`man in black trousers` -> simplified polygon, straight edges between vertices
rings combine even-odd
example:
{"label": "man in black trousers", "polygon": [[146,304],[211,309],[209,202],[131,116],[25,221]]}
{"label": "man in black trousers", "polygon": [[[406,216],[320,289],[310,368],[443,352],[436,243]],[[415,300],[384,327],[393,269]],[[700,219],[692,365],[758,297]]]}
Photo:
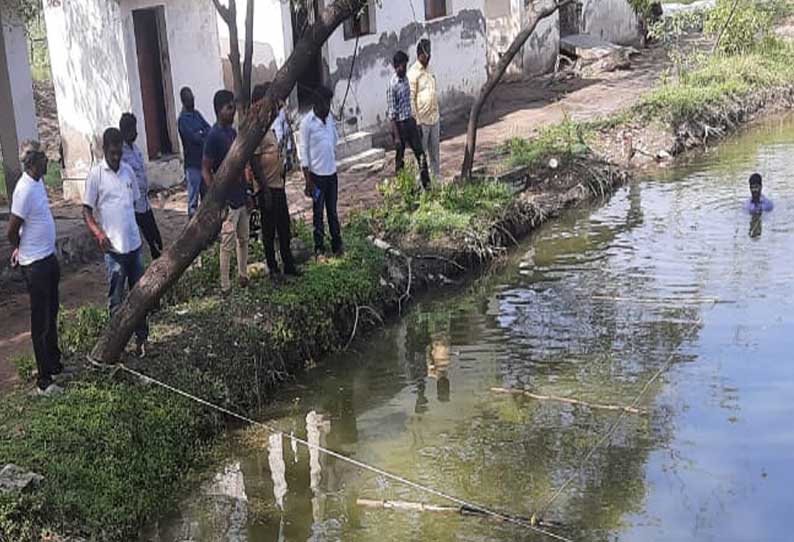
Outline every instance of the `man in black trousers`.
{"label": "man in black trousers", "polygon": [[13,249],[12,266],[20,265],[30,297],[31,315],[31,334],[38,373],[37,380],[37,391],[43,395],[51,395],[63,391],[53,382],[53,377],[64,372],[58,342],[58,321],[60,268],[55,252],[55,223],[51,212],[43,179],[47,172],[48,159],[40,144],[34,141],[23,142],[20,152],[20,162],[25,169],[14,190],[7,235]]}

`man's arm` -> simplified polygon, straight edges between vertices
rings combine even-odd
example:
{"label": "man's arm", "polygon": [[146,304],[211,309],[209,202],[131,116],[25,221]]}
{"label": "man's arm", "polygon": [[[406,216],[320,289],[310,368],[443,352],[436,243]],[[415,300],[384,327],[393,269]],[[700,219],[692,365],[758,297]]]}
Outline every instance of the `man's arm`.
{"label": "man's arm", "polygon": [[108,237],[96,221],[96,220],[93,214],[93,208],[85,203],[83,206],[83,218],[90,232],[96,239],[100,249],[103,252],[107,252],[113,248]]}
{"label": "man's arm", "polygon": [[414,73],[408,75],[410,92],[410,98],[413,115],[416,116],[418,113],[417,100],[416,98],[418,94],[418,75]]}
{"label": "man's arm", "polygon": [[7,238],[13,249],[11,260],[12,267],[15,267],[18,263],[19,246],[21,241],[20,232],[24,220],[11,212],[9,219],[7,230]]}
{"label": "man's arm", "polygon": [[192,144],[202,144],[203,140],[201,133],[201,129],[195,130],[191,124],[186,117],[180,117],[178,127],[180,134]]}
{"label": "man's arm", "polygon": [[300,131],[300,154],[301,168],[305,182],[305,187],[304,192],[307,197],[311,197],[314,189],[314,185],[309,167],[311,162],[310,157],[309,132],[310,130],[308,122],[301,122]]}
{"label": "man's arm", "polygon": [[205,156],[202,160],[202,177],[204,181],[208,188],[214,183],[214,174],[212,171],[213,162]]}

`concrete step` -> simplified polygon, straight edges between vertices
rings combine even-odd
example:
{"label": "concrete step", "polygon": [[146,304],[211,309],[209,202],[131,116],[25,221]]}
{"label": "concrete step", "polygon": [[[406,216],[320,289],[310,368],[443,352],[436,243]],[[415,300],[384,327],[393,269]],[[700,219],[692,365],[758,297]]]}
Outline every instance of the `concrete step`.
{"label": "concrete step", "polygon": [[[337,160],[341,161],[345,159],[362,153],[372,148],[372,134],[364,131],[359,131],[347,134],[345,137],[340,137],[336,149]],[[338,133],[342,136],[344,132],[338,129]]]}
{"label": "concrete step", "polygon": [[382,168],[386,155],[386,151],[381,148],[372,148],[365,151],[346,158],[342,160],[338,160],[337,167],[341,170],[360,171],[372,169],[378,169]]}

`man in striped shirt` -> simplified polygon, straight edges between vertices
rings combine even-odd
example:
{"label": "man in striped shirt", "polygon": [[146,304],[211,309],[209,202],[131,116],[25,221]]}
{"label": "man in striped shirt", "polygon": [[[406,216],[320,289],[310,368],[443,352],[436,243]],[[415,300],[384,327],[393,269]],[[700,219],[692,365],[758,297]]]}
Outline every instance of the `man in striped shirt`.
{"label": "man in striped shirt", "polygon": [[395,162],[397,174],[404,169],[404,157],[406,145],[411,147],[419,165],[422,185],[426,190],[430,185],[430,179],[426,157],[423,149],[420,132],[412,113],[410,84],[406,75],[407,71],[408,56],[402,51],[398,51],[393,58],[393,65],[395,73],[390,81],[387,93],[388,114],[392,125],[392,135],[396,150]]}

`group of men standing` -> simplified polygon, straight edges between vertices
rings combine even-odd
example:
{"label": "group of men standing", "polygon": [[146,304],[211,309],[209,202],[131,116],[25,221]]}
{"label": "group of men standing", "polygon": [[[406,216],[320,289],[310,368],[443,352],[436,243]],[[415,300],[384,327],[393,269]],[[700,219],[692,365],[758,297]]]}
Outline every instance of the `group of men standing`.
{"label": "group of men standing", "polygon": [[429,188],[431,180],[430,171],[437,179],[440,174],[440,118],[435,77],[429,68],[431,53],[431,42],[425,38],[417,44],[417,60],[409,71],[408,66],[409,57],[402,51],[396,52],[393,58],[394,75],[390,81],[387,92],[387,114],[391,122],[392,136],[396,150],[395,162],[397,174],[403,170],[405,149],[410,146],[419,164],[421,182],[424,188]]}
{"label": "group of men standing", "polygon": [[[92,167],[86,179],[83,200],[83,218],[104,257],[108,284],[108,307],[112,315],[144,273],[143,239],[147,242],[153,260],[160,257],[164,244],[148,197],[149,187],[142,154],[137,145],[137,120],[131,112],[122,114],[118,127],[106,128],[102,138],[104,158]],[[21,147],[20,157],[24,170],[13,193],[8,237],[14,249],[11,264],[20,266],[31,300],[31,333],[38,372],[37,387],[42,395],[62,391],[53,380],[64,371],[58,343],[58,322],[60,267],[55,252],[56,230],[43,180],[49,161],[40,143],[28,140]],[[244,174],[225,191],[226,209],[220,237],[220,278],[222,295],[232,288],[230,273],[232,253],[236,254],[239,287],[248,286],[248,252],[250,212],[258,206],[262,219],[262,237],[267,265],[272,276],[281,274],[274,249],[277,235],[284,275],[299,275],[290,247],[290,218],[285,189],[286,176],[292,167],[293,134],[282,102],[279,115],[258,146]],[[422,39],[417,48],[417,63],[408,71],[408,56],[399,51],[394,57],[395,76],[390,81],[387,100],[396,150],[397,171],[403,170],[405,146],[411,147],[419,163],[423,187],[429,188],[432,175],[439,176],[439,117],[435,78],[429,70],[430,42]],[[327,218],[332,254],[341,255],[344,249],[337,207],[339,186],[336,161],[337,130],[331,110],[332,92],[322,86],[314,91],[314,105],[300,123],[300,164],[306,196],[312,199],[314,248],[317,261],[325,259],[325,222]],[[186,86],[179,92],[183,107],[177,123],[184,152],[185,179],[188,193],[187,214],[193,217],[238,134],[234,127],[236,112],[236,97],[226,89],[216,92],[213,102],[217,122],[211,126],[196,108],[192,90]],[[147,355],[148,325],[145,319],[135,331],[135,353],[140,356]],[[266,97],[268,85],[256,85],[251,96],[252,107]]]}

